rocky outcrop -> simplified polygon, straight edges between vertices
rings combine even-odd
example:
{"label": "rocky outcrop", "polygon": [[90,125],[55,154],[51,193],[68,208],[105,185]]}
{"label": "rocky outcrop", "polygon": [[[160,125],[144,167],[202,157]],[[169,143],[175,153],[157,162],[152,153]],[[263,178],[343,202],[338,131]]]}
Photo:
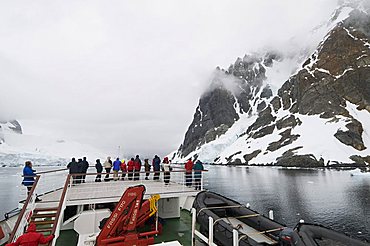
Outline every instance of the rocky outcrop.
{"label": "rocky outcrop", "polygon": [[271,113],[271,109],[272,108],[268,107],[257,115],[259,116],[257,119],[251,126],[249,126],[246,133],[250,133],[252,130],[256,130],[260,128],[264,127],[269,124],[275,121],[276,117],[274,117]]}
{"label": "rocky outcrop", "polygon": [[[229,156],[227,160],[228,160],[229,163],[232,161],[234,156],[239,154],[242,152],[240,151],[237,152],[233,154],[234,155]],[[238,162],[240,161],[241,163],[240,158]]]}
{"label": "rocky outcrop", "polygon": [[359,165],[366,166],[366,165],[370,165],[370,156],[366,156],[364,157],[357,155],[354,155],[350,156],[350,159],[354,162]]}
{"label": "rocky outcrop", "polygon": [[8,123],[12,124],[9,126],[10,129],[19,134],[20,134],[24,133],[22,132],[22,128],[19,122],[15,120],[13,120]]}
{"label": "rocky outcrop", "polygon": [[185,157],[202,145],[214,140],[219,136],[223,134],[239,119],[241,114],[245,114],[249,115],[253,113],[253,107],[257,105],[256,111],[261,111],[265,109],[267,105],[266,101],[272,96],[272,92],[268,85],[264,85],[265,75],[266,70],[262,64],[267,64],[271,67],[274,60],[278,59],[278,54],[266,54],[264,58],[254,55],[246,55],[243,59],[239,58],[226,70],[217,68],[215,72],[209,89],[202,96],[193,118],[193,120],[186,133],[184,141],[177,153],[178,156]]}
{"label": "rocky outcrop", "polygon": [[248,164],[250,160],[251,160],[263,151],[260,150],[256,150],[251,153],[247,154],[246,153],[243,157],[245,161],[247,165]]}
{"label": "rocky outcrop", "polygon": [[298,166],[303,167],[323,167],[324,165],[323,161],[318,161],[315,157],[314,155],[294,155],[296,156],[278,158],[277,161],[276,165],[286,167],[294,167]]}
{"label": "rocky outcrop", "polygon": [[334,136],[341,142],[358,150],[365,150],[366,148],[363,142],[362,137],[363,129],[362,124],[358,121],[352,118],[351,123],[346,124],[346,126],[348,130],[346,131],[340,130],[340,129],[336,132]]}
{"label": "rocky outcrop", "polygon": [[224,134],[234,123],[239,117],[234,107],[235,99],[231,92],[221,87],[219,87],[210,92],[206,93],[199,101],[199,105],[194,115],[194,118],[185,136],[184,142],[181,147],[180,151],[182,152],[183,156],[187,156],[191,152],[203,144],[213,140],[218,136]]}
{"label": "rocky outcrop", "polygon": [[286,116],[276,121],[276,125],[277,129],[289,128],[293,128],[298,125],[300,125],[303,123],[298,119],[300,118],[297,118],[292,114],[288,116]]}

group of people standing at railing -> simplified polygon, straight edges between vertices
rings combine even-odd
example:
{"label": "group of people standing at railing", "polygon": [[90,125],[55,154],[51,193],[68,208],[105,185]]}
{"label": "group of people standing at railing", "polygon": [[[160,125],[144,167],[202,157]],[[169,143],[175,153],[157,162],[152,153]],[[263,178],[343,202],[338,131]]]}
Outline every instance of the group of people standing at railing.
{"label": "group of people standing at railing", "polygon": [[[115,161],[112,162],[111,157],[107,157],[107,158],[103,164],[101,164],[100,159],[97,159],[95,165],[97,173],[96,177],[95,182],[102,182],[102,172],[104,166],[105,172],[104,182],[105,181],[107,182],[112,180],[116,181],[119,180],[123,180],[127,177],[128,180],[140,180],[140,173],[142,170],[142,166],[144,166],[145,174],[145,180],[149,180],[150,175],[152,167],[154,173],[153,180],[159,180],[161,168],[164,173],[164,181],[167,185],[170,180],[170,172],[172,169],[168,157],[164,157],[162,164],[160,159],[156,154],[152,161],[152,164],[149,163],[149,159],[144,159],[144,165],[137,154],[135,158],[132,157],[126,164],[126,161],[117,157]],[[113,175],[114,176],[110,177],[111,171],[113,171]]]}
{"label": "group of people standing at railing", "polygon": [[[194,179],[194,185],[196,190],[201,190],[201,184],[202,172],[204,169],[204,167],[201,161],[200,160],[196,160],[195,165],[190,157],[187,162],[185,164],[185,182],[186,186],[191,187],[193,184],[193,177]],[[194,178],[193,175],[193,171],[194,173]]]}
{"label": "group of people standing at railing", "polygon": [[[107,157],[103,164],[100,162],[100,158],[96,160],[95,168],[96,168],[97,175],[94,182],[101,182],[102,180],[103,166],[105,170],[105,174],[104,181],[108,182],[112,180],[116,181],[122,179],[120,180],[125,180],[126,174],[128,180],[139,180],[142,163],[141,159],[140,159],[139,155],[136,155],[136,158],[131,158],[126,164],[125,160],[121,160],[118,156],[115,161],[111,161],[111,157]],[[150,171],[149,159],[144,160],[145,171]],[[113,171],[113,174],[111,178],[111,171]],[[148,180],[148,174],[146,178]],[[121,170],[121,175],[119,174]]]}
{"label": "group of people standing at railing", "polygon": [[[171,163],[168,157],[164,157],[162,161],[156,154],[154,157],[151,164],[149,163],[149,159],[144,159],[144,165],[142,162],[139,155],[134,158],[132,157],[129,161],[121,160],[118,156],[113,162],[111,157],[109,157],[102,163],[98,158],[95,165],[97,176],[96,174],[95,182],[105,181],[105,182],[121,180],[125,180],[127,175],[127,180],[139,180],[143,165],[145,171],[145,180],[149,180],[150,173],[153,173],[153,180],[160,180],[161,169],[163,173],[163,180],[166,185],[169,185],[172,170]],[[185,182],[186,186],[190,187],[194,184],[196,190],[201,188],[201,182],[202,172],[204,169],[202,162],[197,160],[195,165],[190,157],[185,165]],[[78,163],[73,157],[71,162],[67,166],[70,174],[73,174],[73,184],[84,183],[89,164],[85,156],[83,159],[78,159]],[[102,178],[104,168],[105,174],[104,178]]]}
{"label": "group of people standing at railing", "polygon": [[[125,179],[126,175],[128,180],[140,180],[140,173],[142,169],[142,162],[138,154],[135,158],[131,158],[126,164],[125,160],[121,160],[117,157],[115,161],[112,161],[111,157],[107,157],[107,158],[102,164],[99,158],[98,160],[97,158],[95,166],[97,175],[94,182],[100,182],[103,180],[107,182],[112,180],[116,181]],[[67,166],[70,174],[73,174],[73,183],[76,184],[80,183],[84,183],[89,164],[86,157],[83,157],[83,159],[78,159],[78,162],[74,157],[72,160]],[[153,166],[154,176],[153,180],[159,180],[160,171],[161,167],[161,160],[156,154],[150,166],[149,159],[144,159],[144,167],[146,174],[145,179],[148,181],[151,169],[151,166]],[[166,171],[170,171],[170,163],[167,156],[165,157],[162,164],[162,169],[165,173],[165,183],[169,183],[169,175],[167,175]],[[105,172],[105,176],[102,180],[103,168]]]}
{"label": "group of people standing at railing", "polygon": [[73,183],[85,183],[86,175],[87,171],[89,167],[89,164],[86,157],[81,158],[83,159],[78,159],[77,163],[75,158],[72,158],[71,162],[69,164],[68,162],[67,168],[69,169],[69,173],[72,174],[78,174],[80,175],[73,176]]}

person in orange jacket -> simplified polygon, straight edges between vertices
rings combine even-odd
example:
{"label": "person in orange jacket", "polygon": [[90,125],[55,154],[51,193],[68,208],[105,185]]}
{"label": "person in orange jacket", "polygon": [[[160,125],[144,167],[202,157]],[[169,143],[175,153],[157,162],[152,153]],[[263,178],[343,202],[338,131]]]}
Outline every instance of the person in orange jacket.
{"label": "person in orange jacket", "polygon": [[37,246],[41,244],[45,244],[49,242],[55,237],[54,235],[50,235],[46,237],[41,233],[36,232],[36,226],[34,223],[30,223],[27,229],[27,232],[19,237],[16,241],[17,242],[6,244],[6,246]]}

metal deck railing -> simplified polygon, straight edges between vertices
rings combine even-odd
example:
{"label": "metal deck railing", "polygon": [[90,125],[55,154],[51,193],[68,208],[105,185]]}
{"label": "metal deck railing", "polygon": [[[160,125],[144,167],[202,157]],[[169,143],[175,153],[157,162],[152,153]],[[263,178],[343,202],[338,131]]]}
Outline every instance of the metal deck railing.
{"label": "metal deck railing", "polygon": [[24,203],[23,207],[19,215],[12,232],[8,241],[10,243],[16,241],[16,239],[24,233],[24,230],[28,223],[32,215],[32,213],[35,207],[36,195],[35,190],[40,178],[40,175],[36,175],[35,180],[31,189],[29,193],[28,194],[27,198]]}
{"label": "metal deck railing", "polygon": [[[206,208],[201,209],[198,213],[194,207],[191,211],[192,215],[192,239],[191,245],[194,246],[195,244],[195,239],[198,238],[207,245],[214,246],[218,246],[214,242],[214,228],[215,224],[222,220],[232,218],[236,219],[256,216],[260,216],[260,214],[255,214],[240,216],[223,218],[217,219],[215,222],[212,217],[208,217],[208,237],[196,229],[196,219],[198,214],[203,210],[219,208],[226,208],[226,209],[245,206],[246,205],[238,205],[234,206],[225,206]],[[246,234],[242,233],[237,229],[234,228],[232,232],[232,246],[238,246],[241,240],[245,238],[261,235],[272,232],[279,231],[283,230],[286,227],[279,227],[268,230],[254,232]],[[271,209],[269,212],[269,218],[273,220],[273,212]],[[238,223],[243,223],[239,221]]]}
{"label": "metal deck railing", "polygon": [[[193,180],[193,186],[187,188],[186,183],[185,170],[180,166],[173,165],[173,169],[170,173],[170,181],[169,186],[165,186],[164,181],[164,172],[160,171],[158,182],[153,182],[154,171],[148,172],[143,171],[139,173],[138,180],[128,180],[127,173],[124,179],[121,171],[118,172],[117,181],[113,179],[113,172],[109,173],[109,181],[105,182],[104,178],[107,173],[101,173],[103,185],[96,181],[96,177],[99,173],[73,174],[68,174],[69,170],[65,168],[58,169],[37,173],[34,184],[31,190],[23,204],[22,209],[19,214],[17,221],[8,241],[13,242],[21,235],[25,232],[26,227],[30,221],[33,211],[38,206],[45,207],[49,203],[53,202],[57,204],[58,209],[51,234],[57,234],[61,225],[61,221],[63,218],[63,212],[71,198],[68,193],[74,191],[81,197],[84,197],[84,193],[91,193],[92,186],[95,192],[99,192],[99,189],[96,189],[97,186],[108,188],[120,183],[132,186],[133,184],[156,185],[161,189],[174,193],[189,192],[194,191],[194,177]],[[54,201],[43,200],[39,203],[35,202],[37,196],[47,197],[52,195],[56,193]],[[200,191],[204,189],[205,181],[203,174],[200,180]],[[118,184],[117,193],[117,198],[121,197],[122,191]],[[55,245],[58,234],[50,244]],[[97,197],[105,197],[95,193]],[[171,191],[170,187],[175,188],[175,191]],[[149,179],[146,181],[147,173]],[[81,177],[85,174],[85,178]],[[103,189],[101,193],[105,193]]]}

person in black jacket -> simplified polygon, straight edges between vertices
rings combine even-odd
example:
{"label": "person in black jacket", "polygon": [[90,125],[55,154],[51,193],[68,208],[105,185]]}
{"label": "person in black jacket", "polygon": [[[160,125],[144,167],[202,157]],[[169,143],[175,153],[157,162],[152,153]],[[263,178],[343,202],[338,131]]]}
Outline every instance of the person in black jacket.
{"label": "person in black jacket", "polygon": [[98,173],[96,177],[95,182],[101,182],[101,174],[103,169],[102,165],[99,158],[98,160],[97,158],[96,163],[96,165],[95,165],[97,173]]}
{"label": "person in black jacket", "polygon": [[160,166],[161,160],[156,154],[152,162],[153,169],[155,173],[154,174],[153,180],[159,180],[160,172]]}
{"label": "person in black jacket", "polygon": [[82,182],[85,183],[86,174],[89,167],[89,164],[86,157],[83,157],[82,166],[82,173],[83,173],[81,177],[82,178]]}
{"label": "person in black jacket", "polygon": [[138,154],[137,156],[136,154],[136,157],[134,161],[135,165],[134,163],[134,180],[139,180],[140,178],[140,173],[142,164],[140,159]]}
{"label": "person in black jacket", "polygon": [[82,159],[78,159],[77,165],[78,167],[78,172],[76,172],[80,175],[75,176],[76,180],[78,184],[81,183],[82,179],[82,175],[80,174],[82,174],[84,169],[84,165]]}
{"label": "person in black jacket", "polygon": [[[75,159],[76,158],[72,158],[71,162],[67,165],[67,167],[69,170],[69,174],[75,174],[79,173],[79,170],[78,165]],[[76,176],[72,176],[73,182],[73,184],[76,184],[77,182],[77,178]]]}

